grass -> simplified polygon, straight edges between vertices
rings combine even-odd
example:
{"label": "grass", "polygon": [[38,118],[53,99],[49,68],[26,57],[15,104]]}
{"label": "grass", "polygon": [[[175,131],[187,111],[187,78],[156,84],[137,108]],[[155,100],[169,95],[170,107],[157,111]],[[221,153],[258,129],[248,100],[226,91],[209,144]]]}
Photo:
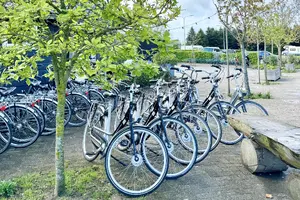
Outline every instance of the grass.
{"label": "grass", "polygon": [[283,72],[286,73],[296,73],[298,71],[296,69],[292,70],[288,70],[284,69]]}
{"label": "grass", "polygon": [[[69,200],[74,199],[104,199],[102,200],[110,199],[113,194],[113,188],[106,178],[105,173],[103,166],[95,165],[77,169],[66,169],[65,173],[66,177],[66,190],[64,195],[61,199]],[[53,199],[54,188],[55,182],[55,176],[54,172],[43,172],[41,173],[35,173],[29,174],[4,182],[0,182],[0,199],[36,200],[49,199]]]}
{"label": "grass", "polygon": [[271,94],[270,92],[264,93],[258,92],[260,93],[252,93],[248,96],[245,98],[250,99],[271,99],[272,97],[271,98]]}

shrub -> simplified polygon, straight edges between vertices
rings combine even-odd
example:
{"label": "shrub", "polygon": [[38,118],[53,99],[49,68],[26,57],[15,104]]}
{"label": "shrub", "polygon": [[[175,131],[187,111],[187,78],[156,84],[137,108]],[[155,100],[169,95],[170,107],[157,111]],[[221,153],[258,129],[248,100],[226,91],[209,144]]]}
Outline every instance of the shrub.
{"label": "shrub", "polygon": [[264,60],[264,61],[267,66],[267,68],[273,70],[271,69],[276,69],[277,67],[277,65],[278,61],[276,56],[269,56],[265,59]]}
{"label": "shrub", "polygon": [[248,55],[250,62],[251,65],[257,65],[258,60],[257,55],[257,53],[256,52],[252,52],[248,54]]}
{"label": "shrub", "polygon": [[[179,51],[174,51],[174,53],[176,56],[177,60],[182,62],[183,61],[188,59],[192,59],[193,57],[193,51],[185,50],[177,50]],[[214,54],[210,52],[194,51],[195,60],[196,59],[212,59],[214,58]]]}

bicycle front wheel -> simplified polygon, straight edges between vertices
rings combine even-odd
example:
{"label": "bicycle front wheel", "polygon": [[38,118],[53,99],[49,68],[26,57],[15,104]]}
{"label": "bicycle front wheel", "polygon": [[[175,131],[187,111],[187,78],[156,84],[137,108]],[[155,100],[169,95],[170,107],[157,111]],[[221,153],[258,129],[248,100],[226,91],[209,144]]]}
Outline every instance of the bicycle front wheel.
{"label": "bicycle front wheel", "polygon": [[[105,168],[107,176],[112,185],[120,192],[126,195],[135,197],[145,195],[150,193],[157,189],[164,180],[168,170],[168,155],[167,150],[162,140],[153,132],[147,128],[146,127],[133,127],[133,134],[128,128],[124,129],[117,133],[108,146],[105,161]],[[127,140],[133,135],[138,139],[132,145],[132,143],[125,149],[119,148],[120,143],[125,140]],[[154,168],[159,171],[159,174],[153,173],[152,168]]]}
{"label": "bicycle front wheel", "polygon": [[10,145],[12,136],[11,131],[11,121],[9,117],[4,114],[6,113],[0,113],[0,154],[4,152],[9,146]]}
{"label": "bicycle front wheel", "polygon": [[234,106],[228,102],[222,101],[217,101],[219,102],[214,102],[214,103],[210,105],[208,109],[212,111],[218,118],[221,124],[222,128],[222,137],[221,142],[224,144],[231,145],[235,144],[239,142],[243,139],[244,135],[240,132],[236,131],[229,123],[227,119],[228,116],[234,113],[235,114],[236,114],[240,113],[238,109]]}
{"label": "bicycle front wheel", "polygon": [[246,100],[248,101],[243,101],[238,103],[236,106],[237,109],[242,113],[247,113],[247,115],[258,116],[268,116],[268,113],[266,109],[261,105],[253,101]]}
{"label": "bicycle front wheel", "polygon": [[173,117],[185,123],[193,132],[197,140],[198,151],[198,155],[196,160],[196,164],[197,163],[205,159],[209,153],[211,148],[212,142],[212,138],[210,130],[206,122],[199,116],[193,113],[185,111],[184,111],[173,113],[171,117]]}
{"label": "bicycle front wheel", "polygon": [[185,175],[191,170],[194,165],[197,158],[198,153],[198,149],[196,137],[192,131],[187,125],[180,121],[174,118],[166,117],[161,118],[163,119],[157,119],[151,122],[148,126],[152,130],[157,134],[160,135],[164,142],[168,150],[168,154],[171,159],[170,160],[169,169],[166,178],[175,179]]}

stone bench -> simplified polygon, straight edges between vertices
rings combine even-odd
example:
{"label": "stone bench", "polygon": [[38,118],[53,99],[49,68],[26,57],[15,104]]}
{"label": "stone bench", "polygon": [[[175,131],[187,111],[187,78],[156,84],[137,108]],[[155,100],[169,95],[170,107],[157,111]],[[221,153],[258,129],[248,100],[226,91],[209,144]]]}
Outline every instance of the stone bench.
{"label": "stone bench", "polygon": [[[241,148],[241,156],[243,164],[251,173],[263,173],[283,171],[288,169],[287,165],[300,170],[300,128],[277,121],[273,120],[268,117],[261,117],[242,115],[237,115],[235,116],[230,116],[228,120],[230,124],[234,129],[243,133],[247,138],[242,141]],[[295,170],[296,172],[289,175],[288,186],[293,198],[299,200],[300,198],[300,175],[299,170]]]}

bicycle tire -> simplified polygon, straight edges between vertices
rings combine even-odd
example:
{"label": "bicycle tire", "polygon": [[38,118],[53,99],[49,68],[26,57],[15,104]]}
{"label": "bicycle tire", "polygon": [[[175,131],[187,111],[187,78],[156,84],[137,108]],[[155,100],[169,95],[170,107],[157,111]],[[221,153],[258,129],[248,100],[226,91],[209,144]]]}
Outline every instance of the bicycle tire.
{"label": "bicycle tire", "polygon": [[77,93],[72,93],[68,95],[67,98],[70,103],[72,114],[70,119],[68,125],[75,127],[83,126],[86,122],[87,114],[89,110],[91,105],[90,102],[87,97],[81,94]]}
{"label": "bicycle tire", "polygon": [[182,112],[177,112],[172,114],[171,117],[179,120],[188,125],[193,132],[196,138],[197,142],[198,150],[198,154],[197,158],[195,162],[198,163],[205,159],[208,155],[211,150],[212,142],[212,135],[209,127],[205,121],[205,120],[200,117],[199,115],[186,111],[180,111]]}
{"label": "bicycle tire", "polygon": [[12,136],[11,129],[11,120],[4,112],[0,112],[0,154],[4,153],[9,147],[11,143]]}
{"label": "bicycle tire", "polygon": [[[129,148],[133,148],[134,145],[131,144],[126,151],[122,151],[118,149],[118,145],[120,140],[127,138],[132,134],[129,128],[126,128],[116,133],[115,138],[114,136],[107,148],[105,159],[105,169],[107,177],[112,185],[120,192],[125,195],[134,197],[143,196],[148,194],[156,190],[161,184],[164,180],[168,170],[169,163],[169,159],[166,147],[160,137],[146,127],[134,126],[133,129],[134,133],[139,135],[140,140],[135,144],[137,148],[132,150],[137,152],[135,157],[132,152]],[[151,151],[146,151],[149,141],[153,142],[149,145],[152,149],[155,141],[156,143],[156,151],[160,151],[158,156],[154,154],[155,162],[155,166],[159,167],[160,175],[155,174],[149,169],[148,165],[153,165],[152,160],[150,161],[152,153]],[[126,180],[126,185],[122,184],[119,179],[118,174]],[[117,163],[119,167],[115,171],[114,167],[117,167]],[[123,166],[126,170],[119,168]],[[134,172],[131,173],[132,169]],[[112,154],[116,152],[113,156]],[[140,169],[142,173],[139,171]],[[116,154],[119,153],[120,155]]]}
{"label": "bicycle tire", "polygon": [[[169,168],[168,172],[166,176],[167,179],[176,179],[183,176],[189,172],[193,167],[197,158],[198,152],[197,141],[195,136],[191,129],[186,125],[182,122],[174,118],[168,117],[163,117],[163,122],[165,126],[163,127],[161,124],[161,119],[156,119],[151,122],[148,126],[152,131],[161,136],[168,150],[168,154],[171,159],[170,160]],[[169,128],[174,131],[175,127],[175,134],[171,134],[171,131],[165,136],[162,132],[161,128],[165,129]],[[178,131],[180,131],[180,127],[182,127],[183,133],[182,135],[179,135]],[[178,136],[182,137],[182,140],[178,140]],[[182,141],[186,141],[183,146]],[[185,155],[179,151],[184,151]],[[166,141],[168,136],[169,141],[170,142]],[[169,140],[172,139],[173,141]],[[160,172],[155,172],[158,173]]]}
{"label": "bicycle tire", "polygon": [[247,100],[245,101],[240,102],[236,105],[235,105],[238,110],[242,113],[242,112],[251,115],[259,116],[258,114],[254,113],[252,113],[251,109],[247,109],[246,107],[250,105],[254,106],[254,107],[258,108],[259,112],[259,114],[262,114],[262,116],[268,116],[268,113],[266,109],[261,105],[253,101]]}
{"label": "bicycle tire", "polygon": [[211,111],[209,109],[205,108],[200,104],[192,104],[184,109],[183,111],[186,111],[194,113],[198,115],[204,119],[209,127],[211,132],[213,141],[212,142],[211,151],[213,151],[219,144],[221,140],[222,136],[222,128],[219,120],[215,114]]}
{"label": "bicycle tire", "polygon": [[[15,147],[20,148],[28,147],[36,141],[40,135],[40,122],[38,118],[38,114],[31,108],[24,105],[14,104],[15,105],[11,105],[6,108],[5,113],[9,116],[12,121],[13,126],[12,127],[12,135],[11,146]],[[26,117],[28,114],[29,118],[30,119],[25,119],[24,116]],[[26,127],[29,131],[25,133]],[[30,134],[28,138],[27,134]],[[30,126],[29,124],[30,121]]]}
{"label": "bicycle tire", "polygon": [[222,136],[221,143],[228,145],[233,145],[238,143],[243,139],[244,135],[240,132],[236,131],[235,129],[231,127],[227,120],[227,115],[229,115],[233,113],[240,113],[238,109],[233,105],[228,102],[223,101],[219,101],[217,102],[212,103],[214,104],[209,105],[208,109],[214,112],[215,115],[219,118],[222,128]]}

